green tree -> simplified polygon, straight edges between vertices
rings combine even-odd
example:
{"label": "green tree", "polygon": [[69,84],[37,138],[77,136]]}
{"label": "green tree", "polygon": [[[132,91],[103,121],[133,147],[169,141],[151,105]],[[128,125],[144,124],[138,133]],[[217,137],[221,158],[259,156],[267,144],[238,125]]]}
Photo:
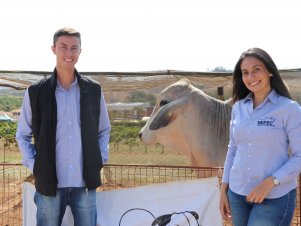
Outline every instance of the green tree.
{"label": "green tree", "polygon": [[23,97],[15,96],[0,96],[0,110],[3,111],[10,111],[21,107],[23,99]]}
{"label": "green tree", "polygon": [[7,138],[7,139],[11,139],[15,137],[17,127],[17,123],[13,122],[0,122],[0,137]]}
{"label": "green tree", "polygon": [[211,71],[214,72],[231,72],[232,70],[227,69],[222,66],[218,66],[216,67]]}

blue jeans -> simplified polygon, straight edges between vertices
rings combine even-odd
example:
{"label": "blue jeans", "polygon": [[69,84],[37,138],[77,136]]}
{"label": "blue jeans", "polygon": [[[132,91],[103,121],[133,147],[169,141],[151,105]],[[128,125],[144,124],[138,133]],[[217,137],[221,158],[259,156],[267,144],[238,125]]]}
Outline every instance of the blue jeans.
{"label": "blue jeans", "polygon": [[97,217],[96,202],[96,190],[86,191],[86,188],[76,188],[72,187],[70,188],[58,188],[57,191],[56,197],[47,196],[43,195],[38,192],[35,192],[34,201],[37,207],[37,213],[36,217],[37,221],[37,226],[60,226],[62,222],[64,214],[65,214],[66,206],[69,205],[74,219],[74,226],[95,226]]}
{"label": "blue jeans", "polygon": [[296,188],[285,195],[279,198],[271,199],[265,199],[261,204],[251,203],[246,200],[246,196],[242,196],[235,193],[228,189],[227,195],[229,200],[232,218],[234,226],[289,226],[291,222],[293,216],[296,200]]}

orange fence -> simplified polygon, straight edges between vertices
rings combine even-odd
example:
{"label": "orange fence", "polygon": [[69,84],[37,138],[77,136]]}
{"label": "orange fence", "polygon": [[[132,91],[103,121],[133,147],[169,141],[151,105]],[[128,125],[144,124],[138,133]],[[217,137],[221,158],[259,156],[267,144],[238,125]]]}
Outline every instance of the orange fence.
{"label": "orange fence", "polygon": [[[110,164],[105,166],[102,172],[103,181],[104,185],[98,189],[103,190],[119,189],[139,186],[158,183],[164,183],[174,181],[182,181],[196,179],[200,176],[207,177],[217,176],[220,178],[222,174],[222,168],[196,167],[182,166],[167,166],[145,165],[120,165]],[[0,181],[0,225],[7,226],[17,226],[22,225],[22,183],[25,181],[32,181],[32,178],[26,168],[19,164],[0,164],[0,170],[1,174]],[[300,219],[300,179],[297,194],[297,206],[293,220],[292,226],[301,226]],[[225,225],[231,225],[231,222],[225,222]]]}

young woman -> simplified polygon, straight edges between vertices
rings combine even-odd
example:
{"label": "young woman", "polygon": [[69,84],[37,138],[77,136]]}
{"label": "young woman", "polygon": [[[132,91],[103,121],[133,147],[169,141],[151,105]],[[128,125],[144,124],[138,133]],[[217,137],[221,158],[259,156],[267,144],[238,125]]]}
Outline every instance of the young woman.
{"label": "young woman", "polygon": [[301,108],[298,103],[293,100],[272,59],[264,50],[257,48],[251,48],[241,55],[235,67],[233,75],[233,93],[232,97],[234,102],[230,125],[230,139],[224,167],[224,173],[222,181],[220,204],[220,212],[225,219],[232,218],[234,226],[290,226],[295,206],[296,192],[297,185],[296,180],[301,170]]}

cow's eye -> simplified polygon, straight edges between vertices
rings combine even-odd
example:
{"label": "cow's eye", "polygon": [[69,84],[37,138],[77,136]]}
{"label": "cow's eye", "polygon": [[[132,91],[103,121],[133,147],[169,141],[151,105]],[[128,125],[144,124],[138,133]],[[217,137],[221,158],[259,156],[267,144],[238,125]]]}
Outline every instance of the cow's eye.
{"label": "cow's eye", "polygon": [[161,107],[167,104],[168,102],[165,100],[161,100],[159,106],[160,104],[160,108]]}

